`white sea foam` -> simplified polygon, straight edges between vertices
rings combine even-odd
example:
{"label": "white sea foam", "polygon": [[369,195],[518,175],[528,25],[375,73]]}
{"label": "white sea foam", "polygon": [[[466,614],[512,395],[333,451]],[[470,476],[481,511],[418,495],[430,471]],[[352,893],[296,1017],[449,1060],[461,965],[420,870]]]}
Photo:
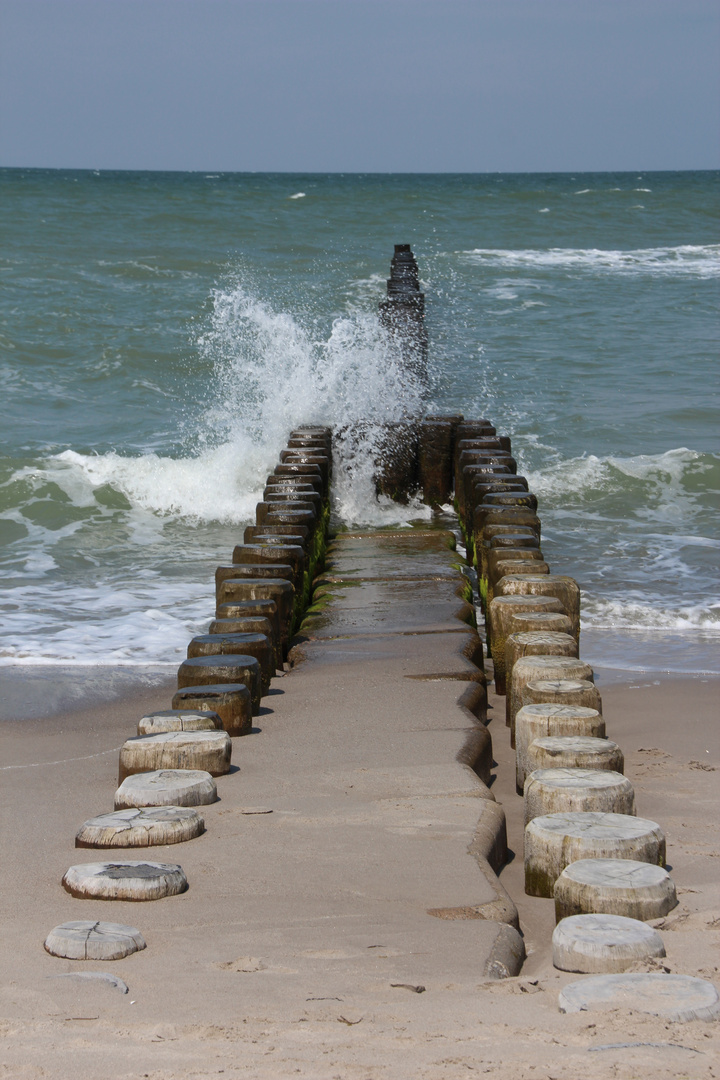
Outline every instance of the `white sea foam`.
{"label": "white sea foam", "polygon": [[489,295],[502,300],[513,300],[518,298],[517,283],[512,280],[502,280],[497,282],[494,286],[486,287],[485,292]]}
{"label": "white sea foam", "polygon": [[462,257],[490,268],[521,269],[565,269],[599,273],[648,274],[663,276],[676,274],[710,278],[720,276],[720,244],[708,245],[687,245],[630,250],[620,250],[553,248],[541,250],[523,249],[475,249],[456,253]]}
{"label": "white sea foam", "polygon": [[120,581],[104,578],[92,587],[58,582],[44,587],[40,597],[35,583],[13,590],[12,598],[17,608],[4,614],[3,638],[0,642],[0,665],[29,664],[79,664],[96,663],[145,665],[149,663],[177,664],[185,657],[188,641],[193,635],[205,632],[213,613],[213,600],[209,583],[157,579]]}
{"label": "white sea foam", "polygon": [[94,489],[108,485],[125,496],[132,506],[163,515],[184,517],[190,520],[240,522],[250,520],[268,471],[267,454],[248,441],[242,449],[240,440],[207,450],[195,457],[171,458],[152,453],[134,457],[120,455],[114,452],[90,456],[67,450],[48,462],[45,474],[70,496],[75,505],[92,505]]}
{"label": "white sea foam", "polygon": [[650,630],[713,631],[717,633],[717,642],[720,646],[720,601],[703,604],[687,604],[676,607],[661,603],[651,604],[641,598],[630,595],[619,597],[606,597],[588,592],[583,594],[583,624],[599,629],[611,629],[618,628],[640,630]]}
{"label": "white sea foam", "polygon": [[615,456],[600,457],[589,455],[568,459],[537,469],[528,466],[524,469],[531,489],[541,498],[569,500],[575,505],[580,500],[629,492],[629,482],[638,481],[636,500],[639,505],[638,509],[645,519],[679,524],[691,520],[695,510],[696,499],[687,482],[692,477],[713,467],[708,456],[683,446],[660,454],[623,457]]}
{"label": "white sea foam", "polygon": [[36,577],[41,576],[57,567],[57,564],[53,556],[48,553],[41,550],[37,551],[33,550],[29,556],[25,559],[24,571],[29,576]]}

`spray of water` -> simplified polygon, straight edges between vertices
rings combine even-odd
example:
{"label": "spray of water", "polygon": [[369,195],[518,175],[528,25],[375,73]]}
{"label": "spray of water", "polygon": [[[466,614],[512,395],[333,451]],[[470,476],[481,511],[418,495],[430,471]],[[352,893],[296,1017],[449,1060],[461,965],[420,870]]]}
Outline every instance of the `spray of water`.
{"label": "spray of water", "polygon": [[303,423],[330,425],[339,436],[334,461],[334,508],[337,518],[348,524],[393,524],[429,512],[418,505],[402,507],[375,495],[375,464],[382,452],[383,424],[402,421],[420,412],[424,387],[416,374],[407,368],[397,342],[382,328],[377,315],[360,313],[334,319],[328,337],[319,338],[287,311],[277,312],[237,282],[232,288],[215,290],[210,325],[198,340],[199,348],[215,369],[214,399],[201,420],[204,431],[213,431],[224,447],[235,447],[251,482],[258,483],[272,465],[292,428]]}
{"label": "spray of water", "polygon": [[211,311],[195,343],[211,374],[203,408],[186,423],[185,452],[173,457],[152,452],[134,456],[112,452],[90,455],[68,450],[53,456],[41,466],[22,471],[14,479],[60,487],[75,506],[95,506],[95,492],[106,485],[126,498],[133,510],[193,522],[239,523],[252,520],[266,477],[274,466],[292,428],[305,423],[329,425],[338,435],[333,484],[334,512],[339,522],[350,525],[400,524],[430,512],[418,502],[403,507],[375,494],[375,466],[382,453],[382,425],[403,420],[420,413],[424,386],[404,361],[398,343],[383,329],[376,315],[358,311],[334,319],[325,333],[287,311],[279,311],[252,294],[243,284],[237,282],[213,292]]}

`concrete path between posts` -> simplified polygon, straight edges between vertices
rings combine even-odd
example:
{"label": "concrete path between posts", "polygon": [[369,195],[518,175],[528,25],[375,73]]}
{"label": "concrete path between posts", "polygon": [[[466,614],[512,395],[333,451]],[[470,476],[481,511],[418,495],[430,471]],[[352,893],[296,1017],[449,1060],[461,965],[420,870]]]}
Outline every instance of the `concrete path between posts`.
{"label": "concrete path between posts", "polygon": [[[243,871],[227,890],[244,912],[237,948],[262,958],[268,972],[292,964],[295,974],[283,973],[283,994],[295,980],[302,995],[310,984],[342,997],[351,987],[480,979],[518,973],[522,957],[522,938],[509,925],[516,912],[493,872],[504,857],[504,816],[485,784],[492,761],[490,738],[484,723],[486,702],[481,647],[467,599],[468,584],[450,532],[410,532],[341,535],[333,544],[291,657],[294,667],[268,700],[274,712],[259,719],[262,735],[234,743],[241,775],[219,783],[223,800],[272,808],[273,814],[235,817],[233,847]],[[208,833],[217,832],[210,807]]]}

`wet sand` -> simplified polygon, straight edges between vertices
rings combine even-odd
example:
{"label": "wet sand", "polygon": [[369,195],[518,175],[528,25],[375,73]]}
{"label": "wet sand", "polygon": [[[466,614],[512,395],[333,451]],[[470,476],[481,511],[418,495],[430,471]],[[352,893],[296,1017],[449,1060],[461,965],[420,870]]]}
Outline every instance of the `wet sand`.
{"label": "wet sand", "polygon": [[[671,1024],[640,1014],[558,1014],[557,990],[577,977],[553,970],[548,949],[554,920],[552,901],[525,897],[522,890],[521,801],[516,792],[502,699],[491,699],[490,724],[497,767],[492,792],[507,812],[509,841],[515,856],[500,876],[518,906],[528,957],[520,977],[492,983],[473,976],[472,933],[483,934],[483,922],[433,922],[432,931],[447,934],[446,954],[423,950],[404,924],[407,896],[396,897],[397,919],[380,912],[375,935],[340,917],[346,887],[348,909],[378,888],[374,876],[388,846],[404,836],[409,848],[432,815],[431,803],[397,800],[392,826],[375,832],[374,849],[363,851],[351,883],[338,881],[337,868],[347,856],[349,808],[354,797],[348,784],[326,785],[318,774],[318,791],[301,799],[296,777],[312,778],[302,757],[303,733],[318,723],[342,746],[337,715],[322,715],[307,692],[312,664],[307,662],[275,682],[256,725],[261,731],[234,744],[239,772],[218,781],[222,801],[206,809],[208,833],[189,844],[152,849],[153,858],[183,863],[192,884],[188,893],[149,905],[115,904],[95,916],[141,926],[149,943],[146,951],[113,964],[80,964],[51,957],[41,948],[45,933],[58,922],[92,916],[58,884],[67,866],[96,856],[73,848],[74,833],[85,818],[110,807],[116,783],[117,750],[144,711],[168,707],[172,684],[112,703],[42,720],[3,723],[3,936],[0,1017],[7,1074],[26,1077],[264,1077],[458,1077],[476,1073],[505,1078],[635,1077],[651,1067],[655,1078],[716,1076],[720,1042],[716,1024]],[[658,820],[668,836],[668,858],[681,902],[662,928],[669,970],[719,981],[720,911],[717,822],[720,761],[717,718],[719,679],[662,679],[602,685],[608,735],[621,745],[640,814]],[[111,971],[131,987],[128,996],[99,986],[69,986],[52,975],[86,969]],[[294,853],[305,844],[303,880],[291,880],[283,873],[283,851]],[[434,874],[430,865],[418,868],[417,887],[422,909]],[[330,814],[344,817],[340,832],[317,827]],[[274,813],[248,816],[242,810],[263,803]],[[292,772],[293,739],[297,746],[297,777]]]}

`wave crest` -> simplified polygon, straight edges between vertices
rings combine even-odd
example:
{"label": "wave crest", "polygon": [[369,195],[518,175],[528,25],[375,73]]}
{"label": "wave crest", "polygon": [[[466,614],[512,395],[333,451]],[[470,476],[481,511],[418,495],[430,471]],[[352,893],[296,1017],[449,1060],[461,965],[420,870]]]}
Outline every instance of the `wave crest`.
{"label": "wave crest", "polygon": [[707,245],[687,245],[629,250],[577,249],[572,248],[528,249],[474,249],[457,253],[466,259],[493,268],[499,267],[513,269],[563,269],[601,273],[669,275],[689,275],[704,278],[720,277],[720,244]]}
{"label": "wave crest", "polygon": [[254,507],[291,429],[303,423],[327,424],[346,435],[338,444],[334,469],[335,512],[348,524],[401,524],[428,511],[418,504],[408,508],[375,497],[374,464],[380,452],[380,425],[419,414],[424,389],[404,364],[398,348],[374,314],[358,313],[335,318],[324,336],[288,312],[275,310],[238,283],[213,293],[211,315],[196,343],[212,371],[211,388],[200,414],[185,437],[185,452],[173,457],[152,452],[132,456],[111,451],[94,455],[69,449],[17,471],[10,481],[25,484],[29,501],[37,498],[34,489],[53,484],[74,508],[96,508],[98,490],[108,487],[128,500],[129,509],[198,522],[238,523],[254,519]]}
{"label": "wave crest", "polygon": [[660,604],[654,605],[635,597],[609,598],[590,594],[583,596],[582,625],[598,629],[621,629],[666,631],[670,630],[691,631],[713,631],[720,634],[720,601],[707,605],[690,603],[676,607]]}
{"label": "wave crest", "polygon": [[713,492],[712,474],[717,472],[720,480],[720,459],[713,455],[681,447],[654,455],[638,455],[629,457],[589,455],[565,460],[537,469],[530,466],[524,469],[530,486],[537,495],[555,502],[561,500],[567,505],[586,504],[604,498],[635,496],[648,514],[663,510],[679,522],[683,514],[692,515],[700,497]]}

